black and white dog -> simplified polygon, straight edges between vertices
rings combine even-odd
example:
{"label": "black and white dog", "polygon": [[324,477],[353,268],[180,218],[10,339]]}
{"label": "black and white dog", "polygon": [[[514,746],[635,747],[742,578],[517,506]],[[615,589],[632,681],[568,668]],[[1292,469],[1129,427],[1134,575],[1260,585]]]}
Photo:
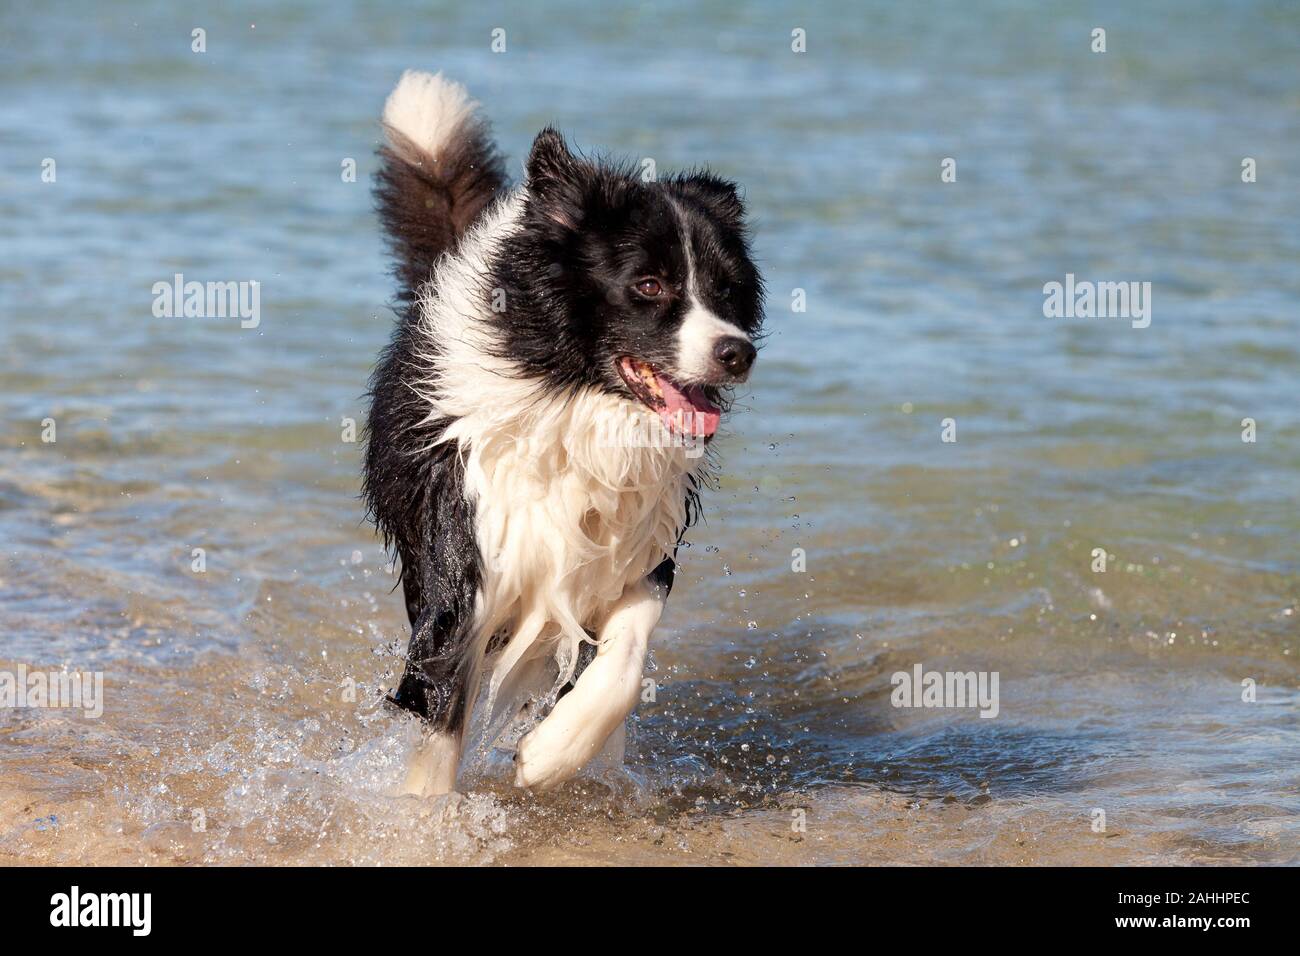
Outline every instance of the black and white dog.
{"label": "black and white dog", "polygon": [[556,129],[545,128],[530,148],[524,184],[511,189],[488,131],[462,87],[438,76],[408,71],[387,100],[376,190],[378,210],[396,258],[400,322],[373,375],[363,490],[370,514],[398,558],[411,630],[405,673],[391,699],[423,718],[428,729],[408,774],[406,790],[428,795],[454,789],[462,739],[482,679],[488,681],[488,709],[527,672],[545,673],[553,708],[518,744],[515,783],[543,790],[571,776],[610,743],[621,749],[623,724],[638,700],[647,645],[671,587],[676,546],[696,515],[706,467],[697,447],[715,433],[731,387],[749,376],[762,317],[762,282],[749,253],[743,206],[734,185],[704,171],[648,182],[628,168],[575,156]]}

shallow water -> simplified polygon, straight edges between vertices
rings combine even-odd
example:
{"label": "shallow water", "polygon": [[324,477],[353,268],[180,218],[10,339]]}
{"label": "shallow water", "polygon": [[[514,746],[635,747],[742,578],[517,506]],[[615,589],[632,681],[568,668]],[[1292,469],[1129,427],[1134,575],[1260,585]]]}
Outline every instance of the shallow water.
{"label": "shallow water", "polygon": [[[43,708],[0,709],[0,862],[942,863],[1297,862],[1300,858],[1297,655],[1300,329],[1299,14],[1271,5],[1093,5],[1086,15],[1062,4],[884,5],[849,16],[827,3],[803,15],[676,2],[598,16],[575,4],[370,8],[230,5],[218,16],[176,4],[72,5],[0,13],[0,176],[0,666],[104,672],[103,717]],[[472,87],[515,164],[538,126],[554,120],[581,146],[654,159],[661,171],[705,162],[745,184],[769,291],[770,334],[743,408],[719,443],[725,468],[688,549],[653,654],[658,693],[633,722],[626,771],[604,771],[540,799],[511,791],[494,761],[478,759],[464,794],[432,801],[387,797],[412,728],[376,704],[396,670],[406,628],[385,555],[360,517],[357,444],[341,440],[343,418],[363,419],[363,382],[392,321],[368,185],[382,99],[403,67],[442,68]],[[151,286],[179,272],[191,279],[262,281],[262,323],[153,317]],[[915,666],[1000,674],[999,714],[891,707],[891,675]],[[1042,285],[1065,277],[1152,282],[1152,321],[1044,319]],[[1109,53],[1089,53],[1088,32],[1106,26]],[[940,184],[939,161],[957,158],[957,183]],[[808,30],[808,53],[790,53],[791,28]],[[488,52],[492,27],[507,29],[507,53]],[[1258,182],[1240,182],[1241,157],[1258,160]],[[207,29],[208,53],[189,52],[193,27]],[[57,182],[41,183],[43,158],[57,160]],[[1240,441],[1244,417],[1257,420],[1258,441]],[[1111,555],[1105,574],[1090,570],[1096,547]],[[940,441],[942,419],[956,420],[957,442]],[[206,573],[191,571],[192,548],[206,550]],[[344,159],[357,160],[357,183],[341,181]]]}

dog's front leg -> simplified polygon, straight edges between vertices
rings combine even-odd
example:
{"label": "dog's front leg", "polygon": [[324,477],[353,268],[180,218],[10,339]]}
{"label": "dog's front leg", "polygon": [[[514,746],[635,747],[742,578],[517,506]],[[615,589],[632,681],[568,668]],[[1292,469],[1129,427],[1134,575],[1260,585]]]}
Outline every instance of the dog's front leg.
{"label": "dog's front leg", "polygon": [[420,535],[409,539],[401,551],[404,590],[413,625],[403,677],[391,698],[393,702],[423,719],[424,735],[412,754],[402,792],[419,796],[445,794],[455,787],[462,738],[476,691],[478,656],[474,628],[481,576],[472,509],[463,495],[463,478],[458,461],[450,456],[432,470],[428,505],[421,517]]}
{"label": "dog's front leg", "polygon": [[599,631],[596,657],[579,676],[571,691],[559,699],[551,713],[519,743],[516,756],[516,785],[546,791],[570,777],[599,753],[611,734],[621,726],[638,701],[648,640],[663,610],[668,588],[651,576],[627,588]]}
{"label": "dog's front leg", "polygon": [[459,762],[461,742],[475,689],[477,671],[472,655],[472,632],[455,615],[427,607],[416,623],[409,648],[406,668],[402,681],[390,699],[423,718],[422,736],[411,755],[402,793],[424,797],[444,794],[454,790]]}

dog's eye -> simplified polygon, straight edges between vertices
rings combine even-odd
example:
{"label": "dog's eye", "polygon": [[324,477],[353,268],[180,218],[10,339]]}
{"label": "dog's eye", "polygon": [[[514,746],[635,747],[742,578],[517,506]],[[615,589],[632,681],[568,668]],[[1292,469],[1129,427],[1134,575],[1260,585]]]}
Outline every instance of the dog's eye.
{"label": "dog's eye", "polygon": [[637,281],[634,286],[635,291],[642,296],[648,298],[656,298],[663,294],[663,287],[657,279],[648,277]]}

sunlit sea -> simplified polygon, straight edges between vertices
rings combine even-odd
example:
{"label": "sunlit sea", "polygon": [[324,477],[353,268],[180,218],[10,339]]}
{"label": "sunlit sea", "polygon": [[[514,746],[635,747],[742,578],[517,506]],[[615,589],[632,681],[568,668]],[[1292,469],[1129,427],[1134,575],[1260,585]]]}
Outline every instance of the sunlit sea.
{"label": "sunlit sea", "polygon": [[[0,707],[0,863],[730,863],[1065,864],[1300,863],[1300,561],[1300,7],[1268,3],[961,3],[752,5],[663,1],[618,10],[574,2],[535,4],[6,4],[0,14],[0,670],[102,672],[103,715],[45,707]],[[386,554],[361,515],[358,442],[367,374],[392,325],[391,291],[369,191],[382,100],[405,67],[446,71],[482,101],[514,170],[537,129],[553,121],[581,148],[654,161],[660,172],[705,164],[743,184],[768,285],[769,335],[749,387],[717,442],[722,472],[689,543],[649,666],[658,691],[631,722],[627,760],[539,798],[514,791],[486,757],[461,794],[427,800],[389,795],[415,728],[379,703],[397,673],[408,628]],[[1151,282],[1150,320],[1045,317],[1044,284],[1077,280]],[[156,316],[154,285],[186,280],[260,282],[260,320]],[[999,709],[893,707],[893,674],[923,669],[999,675]]]}

